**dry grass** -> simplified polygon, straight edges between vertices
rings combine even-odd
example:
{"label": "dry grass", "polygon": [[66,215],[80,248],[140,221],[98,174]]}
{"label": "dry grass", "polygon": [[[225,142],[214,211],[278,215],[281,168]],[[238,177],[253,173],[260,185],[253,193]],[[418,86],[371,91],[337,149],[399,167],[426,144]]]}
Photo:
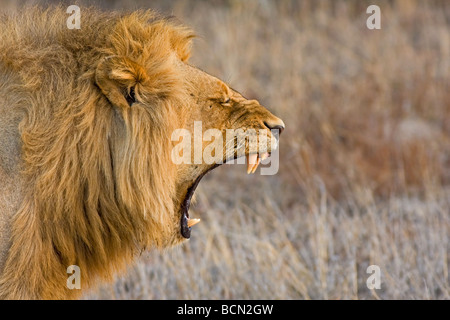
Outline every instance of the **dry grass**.
{"label": "dry grass", "polygon": [[[259,195],[255,195],[252,205],[241,199],[232,204],[231,197],[222,194],[213,200],[210,192],[200,191],[200,203],[194,215],[203,217],[203,223],[196,229],[192,240],[182,247],[162,254],[153,252],[142,258],[127,276],[89,296],[90,298],[141,299],[362,299],[377,297],[388,299],[449,298],[448,269],[448,247],[449,205],[444,201],[435,199],[425,203],[411,198],[400,198],[381,203],[368,199],[365,205],[348,203],[344,206],[331,202],[325,192],[316,203],[305,205],[298,203],[288,209],[283,209],[270,193],[269,184],[254,178],[261,188],[267,189]],[[373,294],[366,286],[366,268],[373,263],[379,265],[382,273],[382,288]],[[213,187],[215,179],[211,179],[205,186]]]}
{"label": "dry grass", "polygon": [[[191,216],[202,218],[202,223],[194,228],[191,240],[182,246],[162,253],[150,252],[141,257],[136,266],[114,284],[93,291],[85,298],[129,299],[450,299],[449,261],[450,202],[450,4],[446,1],[378,1],[382,12],[382,30],[370,31],[366,27],[368,1],[178,1],[154,1],[150,6],[176,16],[196,30],[200,37],[196,44],[193,63],[226,80],[247,97],[256,98],[284,119],[287,127],[281,139],[280,172],[274,176],[246,176],[243,166],[223,166],[206,177],[197,191],[198,204],[191,209]],[[370,291],[366,285],[366,268],[373,263],[381,267],[382,290]],[[121,3],[117,1],[102,6],[117,9],[133,9],[148,6],[147,1]]]}

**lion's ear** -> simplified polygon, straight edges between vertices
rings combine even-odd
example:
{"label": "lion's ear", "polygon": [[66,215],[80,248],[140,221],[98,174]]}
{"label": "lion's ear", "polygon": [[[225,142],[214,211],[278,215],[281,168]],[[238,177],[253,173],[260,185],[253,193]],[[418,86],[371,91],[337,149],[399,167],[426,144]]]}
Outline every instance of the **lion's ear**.
{"label": "lion's ear", "polygon": [[144,68],[137,63],[123,56],[110,56],[101,61],[97,67],[95,77],[96,83],[103,93],[111,103],[113,105],[124,110],[128,109],[135,101],[135,88],[137,84],[142,83],[147,80],[148,77]]}

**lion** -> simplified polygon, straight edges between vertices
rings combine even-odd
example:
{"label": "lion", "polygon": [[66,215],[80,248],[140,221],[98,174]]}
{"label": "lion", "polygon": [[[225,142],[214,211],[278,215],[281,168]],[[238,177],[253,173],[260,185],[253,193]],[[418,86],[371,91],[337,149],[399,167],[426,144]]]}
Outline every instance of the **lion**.
{"label": "lion", "polygon": [[[192,226],[200,220],[189,217],[189,207],[192,196],[201,178],[221,163],[174,164],[171,153],[176,142],[170,138],[175,129],[181,128],[192,132],[194,122],[201,121],[203,130],[252,129],[277,142],[279,138],[271,129],[283,131],[285,124],[255,100],[248,100],[221,80],[189,64],[194,32],[172,18],[162,17],[150,10],[131,12],[104,12],[90,8],[82,9],[80,30],[67,28],[66,22],[68,15],[61,6],[45,9],[33,7],[14,14],[2,15],[0,24],[0,299],[75,299],[99,281],[110,281],[116,273],[125,270],[143,250],[169,248],[190,239]],[[224,151],[222,163],[243,155],[256,161],[248,164],[249,171],[253,173],[261,159],[268,156],[278,144],[259,146],[258,153],[252,153],[249,140],[231,153]],[[78,266],[81,273],[81,290],[72,290],[67,286],[68,266]]]}

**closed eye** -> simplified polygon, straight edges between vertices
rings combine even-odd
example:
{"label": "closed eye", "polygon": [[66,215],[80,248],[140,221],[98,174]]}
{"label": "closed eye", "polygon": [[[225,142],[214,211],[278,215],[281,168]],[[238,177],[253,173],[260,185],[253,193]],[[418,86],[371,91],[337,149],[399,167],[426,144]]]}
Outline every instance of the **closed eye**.
{"label": "closed eye", "polygon": [[231,99],[229,98],[226,99],[226,100],[221,103],[221,104],[226,106],[230,106]]}
{"label": "closed eye", "polygon": [[[221,98],[211,98],[210,101],[214,104],[220,104],[220,105],[228,107],[231,106],[231,98],[227,98],[224,100]],[[210,108],[212,108],[212,105],[210,105]]]}

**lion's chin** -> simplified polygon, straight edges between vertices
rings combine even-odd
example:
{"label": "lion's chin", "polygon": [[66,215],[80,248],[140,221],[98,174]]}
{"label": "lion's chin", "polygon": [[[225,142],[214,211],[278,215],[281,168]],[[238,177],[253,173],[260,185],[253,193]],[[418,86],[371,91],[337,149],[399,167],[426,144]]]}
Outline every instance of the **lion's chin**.
{"label": "lion's chin", "polygon": [[[183,238],[190,239],[192,226],[200,222],[200,219],[196,219],[190,218],[189,214],[189,210],[191,202],[192,197],[197,187],[201,180],[207,173],[220,166],[222,164],[214,164],[214,165],[198,176],[191,186],[187,189],[186,195],[181,205],[181,215],[180,224],[181,228],[180,231]],[[265,159],[270,156],[270,153],[266,152],[261,154],[250,154],[246,155],[247,170],[247,174],[255,173],[261,161]],[[225,163],[232,159],[229,159],[223,162]]]}

